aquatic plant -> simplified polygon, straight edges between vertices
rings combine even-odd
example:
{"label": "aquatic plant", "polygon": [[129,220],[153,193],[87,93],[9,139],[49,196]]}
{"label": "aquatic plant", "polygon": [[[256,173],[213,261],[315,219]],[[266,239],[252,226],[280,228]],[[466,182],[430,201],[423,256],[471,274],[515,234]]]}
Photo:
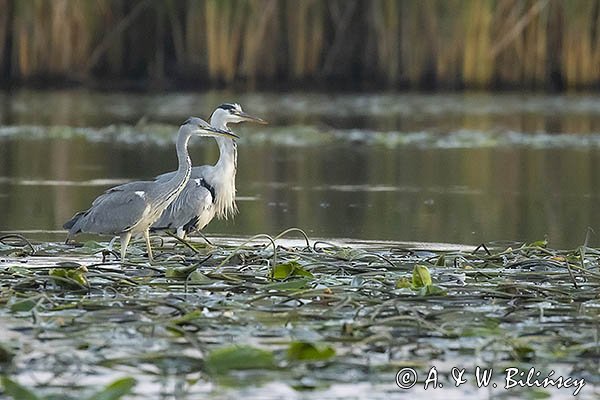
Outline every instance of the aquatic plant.
{"label": "aquatic plant", "polygon": [[[142,255],[143,241],[132,243],[134,257],[127,263],[118,263],[104,245],[91,242],[77,248],[55,243],[33,242],[19,235],[0,237],[0,350],[0,365],[5,393],[61,394],[62,398],[86,398],[103,389],[93,389],[113,381],[115,373],[131,375],[139,385],[129,378],[116,385],[123,391],[133,388],[132,398],[145,398],[150,390],[192,399],[202,393],[255,394],[257,398],[272,386],[260,387],[274,381],[299,390],[312,389],[316,399],[330,385],[354,385],[356,380],[370,384],[352,389],[373,395],[388,395],[398,369],[411,365],[421,375],[437,364],[440,376],[450,376],[450,366],[457,365],[471,371],[477,363],[501,370],[507,367],[556,369],[587,381],[583,392],[598,384],[598,331],[600,276],[600,252],[585,244],[574,250],[552,250],[545,241],[530,243],[489,243],[477,247],[409,248],[400,244],[374,242],[351,245],[312,240],[301,230],[290,229],[274,237],[262,234],[252,238],[214,238],[216,245],[155,238],[158,264],[150,266]],[[540,388],[544,395],[566,389]],[[514,395],[524,396],[528,388],[514,389]],[[47,379],[31,381],[32,374]],[[468,390],[477,390],[472,381]]]}

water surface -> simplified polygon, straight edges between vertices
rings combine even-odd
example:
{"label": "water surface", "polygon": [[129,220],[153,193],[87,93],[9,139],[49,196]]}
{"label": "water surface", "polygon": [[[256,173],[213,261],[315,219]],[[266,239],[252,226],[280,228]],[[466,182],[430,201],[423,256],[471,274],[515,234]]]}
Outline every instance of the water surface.
{"label": "water surface", "polygon": [[[213,221],[205,233],[233,235],[274,234],[290,226],[300,227],[313,237],[341,237],[382,240],[447,242],[471,244],[496,240],[535,241],[547,236],[553,247],[571,247],[583,243],[588,226],[600,232],[600,95],[484,94],[418,94],[236,93],[228,92],[143,94],[91,92],[82,90],[42,91],[21,90],[0,93],[0,231],[56,231],[75,212],[87,207],[96,196],[110,186],[133,179],[147,179],[176,167],[173,141],[179,123],[192,114],[207,118],[214,107],[224,101],[238,101],[247,111],[271,121],[269,126],[242,125],[234,128],[240,134],[238,172],[239,215],[229,221]],[[215,163],[218,152],[212,140],[193,140],[190,150],[195,164]],[[63,237],[49,232],[35,235],[43,239]],[[600,239],[592,235],[590,244],[598,243]]]}

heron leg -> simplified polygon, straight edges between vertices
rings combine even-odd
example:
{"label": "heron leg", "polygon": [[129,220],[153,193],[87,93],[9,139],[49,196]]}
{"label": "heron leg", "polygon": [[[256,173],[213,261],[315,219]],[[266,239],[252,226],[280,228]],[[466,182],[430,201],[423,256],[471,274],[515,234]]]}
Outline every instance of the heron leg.
{"label": "heron leg", "polygon": [[149,261],[152,263],[153,261],[153,255],[150,242],[149,230],[148,229],[144,231],[144,236],[146,243]]}
{"label": "heron leg", "polygon": [[212,246],[213,245],[211,241],[199,230],[197,232],[207,243],[207,244]]}
{"label": "heron leg", "polygon": [[117,236],[114,236],[109,243],[107,249],[110,252],[114,251],[113,250],[114,244],[117,238]]}
{"label": "heron leg", "polygon": [[120,235],[121,249],[121,262],[124,262],[127,247],[131,238],[132,234],[129,230],[128,232],[124,232]]}

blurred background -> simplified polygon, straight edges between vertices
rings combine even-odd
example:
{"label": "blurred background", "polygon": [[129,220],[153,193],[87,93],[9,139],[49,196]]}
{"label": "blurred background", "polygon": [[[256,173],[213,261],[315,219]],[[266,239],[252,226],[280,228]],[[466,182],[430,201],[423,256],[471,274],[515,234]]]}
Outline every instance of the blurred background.
{"label": "blurred background", "polygon": [[340,89],[357,88],[489,89],[504,88],[535,89],[598,88],[600,81],[600,57],[599,0],[186,0],[0,0],[0,66],[3,84],[26,83],[50,84],[62,82],[111,85],[115,83],[162,87],[231,87],[288,88],[308,84]]}
{"label": "blurred background", "polygon": [[[304,229],[313,237],[350,237],[363,239],[473,243],[496,240],[534,241],[547,237],[554,247],[581,245],[589,228],[600,229],[600,95],[600,0],[136,0],[0,0],[0,163],[0,230],[25,232],[46,239],[61,238],[60,225],[108,187],[132,179],[148,179],[176,167],[173,139],[179,123],[192,114],[206,118],[222,102],[239,102],[247,112],[269,120],[270,126],[239,126],[238,203],[241,213],[232,221],[214,221],[206,230],[206,234],[248,235],[262,232],[273,234],[293,225]],[[195,140],[190,151],[195,164],[215,163],[218,153],[214,142]]]}

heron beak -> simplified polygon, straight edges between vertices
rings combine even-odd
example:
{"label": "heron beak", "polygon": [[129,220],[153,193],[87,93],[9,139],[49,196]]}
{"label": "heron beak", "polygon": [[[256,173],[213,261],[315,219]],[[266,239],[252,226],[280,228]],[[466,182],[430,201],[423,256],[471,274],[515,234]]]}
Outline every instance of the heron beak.
{"label": "heron beak", "polygon": [[268,124],[268,122],[260,118],[253,116],[242,111],[236,111],[235,114],[236,115],[243,119],[244,121],[253,122],[260,124]]}
{"label": "heron beak", "polygon": [[198,129],[198,133],[205,133],[203,132],[210,133],[212,137],[213,136],[222,136],[227,137],[233,139],[239,139],[239,136],[232,132],[212,127],[208,128],[203,128],[199,130]]}
{"label": "heron beak", "polygon": [[213,128],[213,133],[214,131],[217,135],[218,136],[223,136],[236,139],[239,139],[239,136],[234,133],[230,131],[222,130],[217,128]]}

